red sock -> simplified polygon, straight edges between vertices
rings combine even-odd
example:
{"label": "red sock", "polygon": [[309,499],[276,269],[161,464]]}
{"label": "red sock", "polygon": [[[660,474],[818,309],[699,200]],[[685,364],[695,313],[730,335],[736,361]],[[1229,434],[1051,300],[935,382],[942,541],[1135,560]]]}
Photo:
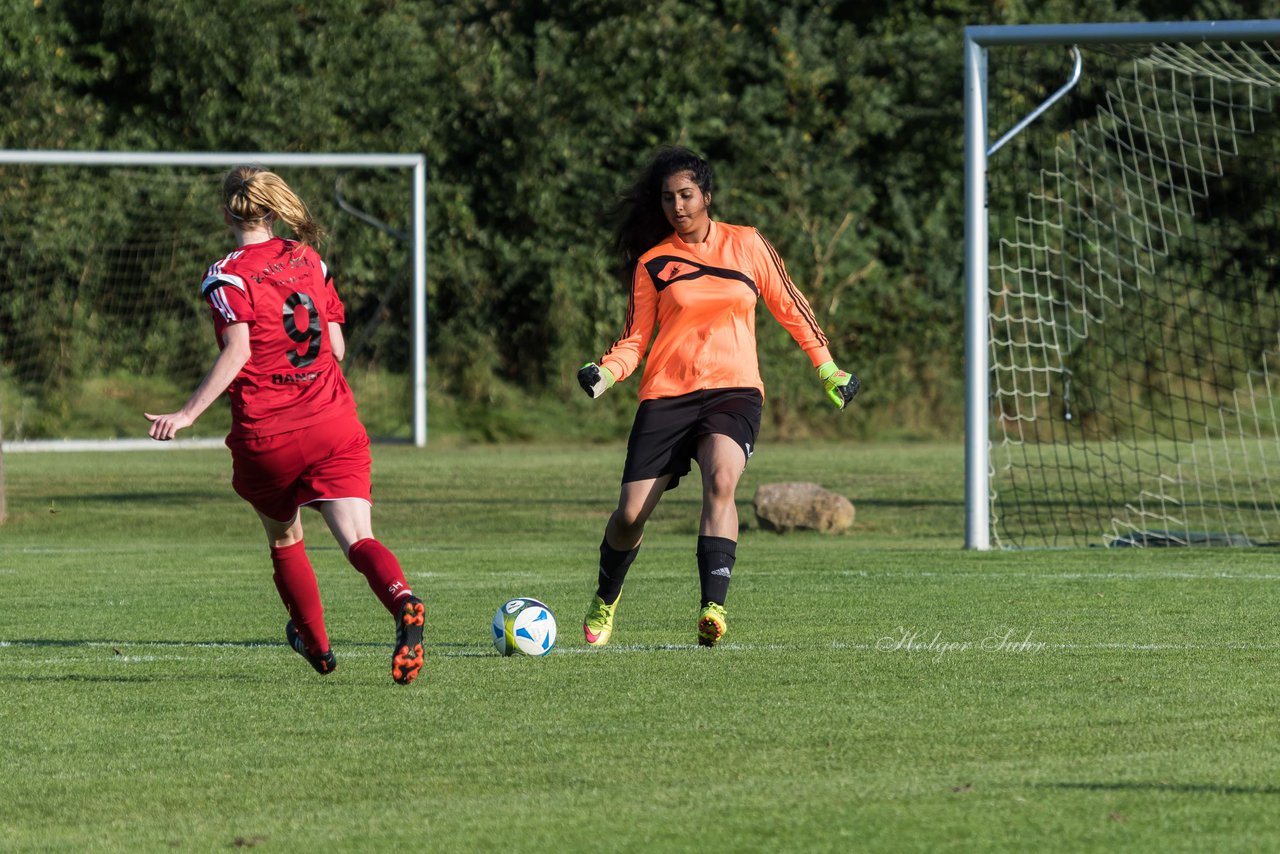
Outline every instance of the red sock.
{"label": "red sock", "polygon": [[309,651],[315,656],[331,649],[324,623],[322,606],[316,578],[306,553],[303,541],[299,541],[291,546],[271,547],[271,558],[275,570],[273,578],[281,598],[297,631],[306,643]]}
{"label": "red sock", "polygon": [[356,569],[364,575],[370,587],[389,612],[396,616],[396,603],[413,594],[395,555],[375,538],[365,538],[351,545],[348,552],[348,560]]}

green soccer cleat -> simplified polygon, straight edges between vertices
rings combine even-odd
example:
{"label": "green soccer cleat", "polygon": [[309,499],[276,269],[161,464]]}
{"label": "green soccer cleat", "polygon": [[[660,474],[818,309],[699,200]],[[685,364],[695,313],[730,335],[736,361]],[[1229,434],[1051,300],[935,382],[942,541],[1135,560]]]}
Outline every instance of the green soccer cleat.
{"label": "green soccer cleat", "polygon": [[700,646],[714,647],[727,631],[727,618],[725,608],[720,604],[712,602],[704,606],[700,613],[698,621],[698,642]]}
{"label": "green soccer cleat", "polygon": [[613,630],[613,621],[619,599],[612,604],[607,604],[597,595],[593,600],[584,619],[583,628],[586,641],[589,645],[598,647],[606,645],[609,641]]}

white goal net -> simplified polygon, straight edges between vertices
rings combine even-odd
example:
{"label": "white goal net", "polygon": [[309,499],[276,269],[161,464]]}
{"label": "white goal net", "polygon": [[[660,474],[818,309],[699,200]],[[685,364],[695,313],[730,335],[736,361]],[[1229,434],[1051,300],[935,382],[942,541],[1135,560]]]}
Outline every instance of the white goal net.
{"label": "white goal net", "polygon": [[1225,41],[1217,31],[1177,33],[1154,26],[1143,40],[1138,28],[1076,27],[1028,44],[1002,43],[986,57],[990,123],[995,131],[1011,126],[1068,75],[1068,43],[1080,57],[1079,83],[1000,149],[987,152],[984,252],[984,284],[986,375],[969,381],[985,388],[984,413],[986,542],[970,516],[970,545],[1011,547],[1101,545],[1252,545],[1280,541],[1280,137],[1280,33],[1271,22],[1255,22]]}
{"label": "white goal net", "polygon": [[[422,157],[415,155],[121,155],[20,152],[0,152],[0,410],[6,447],[58,447],[76,440],[126,440],[146,437],[145,411],[170,411],[182,404],[213,361],[217,348],[199,287],[207,266],[235,247],[220,214],[220,179],[234,162],[257,163],[279,172],[302,196],[329,236],[320,248],[347,309],[347,357],[342,368],[355,392],[371,436],[425,442],[425,267],[422,254]],[[224,437],[230,421],[224,398],[190,429],[188,439]]]}

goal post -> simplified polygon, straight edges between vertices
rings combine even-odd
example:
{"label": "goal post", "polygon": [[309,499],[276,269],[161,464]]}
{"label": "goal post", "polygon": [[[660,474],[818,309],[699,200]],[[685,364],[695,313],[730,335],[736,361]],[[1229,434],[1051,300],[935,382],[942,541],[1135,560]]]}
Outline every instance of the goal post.
{"label": "goal post", "polygon": [[[147,152],[3,150],[0,157],[0,372],[0,399],[7,399],[5,446],[11,449],[73,448],[104,438],[108,447],[155,446],[148,440],[130,441],[115,425],[93,419],[96,398],[106,410],[115,395],[148,395],[148,406],[162,406],[177,387],[188,395],[215,354],[211,333],[193,335],[184,325],[201,321],[198,284],[207,266],[229,250],[217,212],[221,175],[233,165],[251,163],[277,171],[297,190],[330,235],[321,248],[348,309],[345,369],[363,412],[374,414],[373,438],[401,438],[423,447],[427,440],[426,162],[421,153]],[[211,411],[203,433],[219,432],[219,414]]]}
{"label": "goal post", "polygon": [[1280,21],[1245,21],[968,27],[965,31],[965,544],[967,548],[1263,544],[1280,536],[1280,198],[1280,47]]}

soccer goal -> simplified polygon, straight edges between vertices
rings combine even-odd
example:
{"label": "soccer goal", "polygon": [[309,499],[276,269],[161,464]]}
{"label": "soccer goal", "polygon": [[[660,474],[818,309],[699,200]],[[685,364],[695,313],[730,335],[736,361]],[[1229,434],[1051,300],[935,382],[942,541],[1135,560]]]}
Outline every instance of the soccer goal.
{"label": "soccer goal", "polygon": [[1280,541],[1280,99],[1280,20],[1159,24],[974,27],[966,29],[966,546],[974,549],[1063,546],[1250,545]]}
{"label": "soccer goal", "polygon": [[[218,350],[198,288],[208,266],[235,247],[219,213],[222,175],[234,164],[254,163],[279,172],[300,194],[329,235],[321,249],[347,309],[345,371],[372,437],[427,443],[426,328],[425,158],[418,154],[171,153],[0,151],[0,418],[6,450],[96,447],[161,447],[147,439],[143,410],[168,411],[181,405],[209,367]],[[225,397],[186,433],[188,442],[218,442],[230,426]]]}

